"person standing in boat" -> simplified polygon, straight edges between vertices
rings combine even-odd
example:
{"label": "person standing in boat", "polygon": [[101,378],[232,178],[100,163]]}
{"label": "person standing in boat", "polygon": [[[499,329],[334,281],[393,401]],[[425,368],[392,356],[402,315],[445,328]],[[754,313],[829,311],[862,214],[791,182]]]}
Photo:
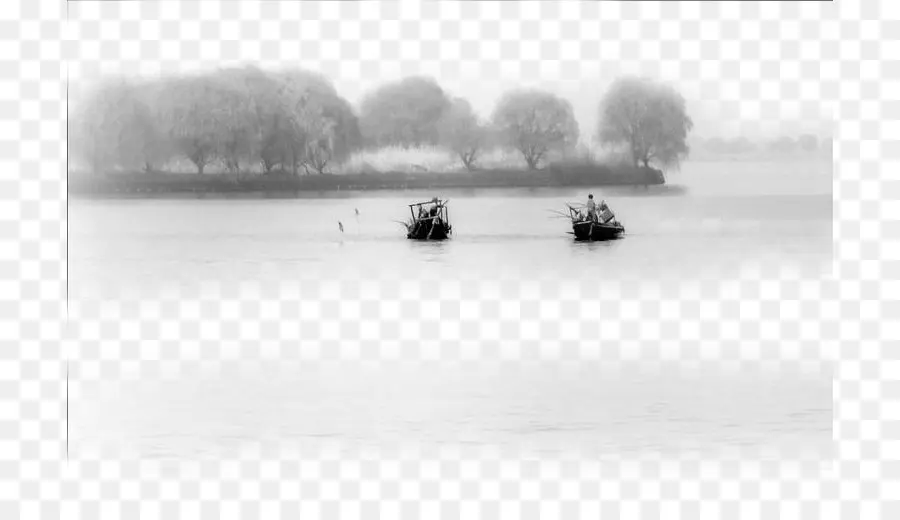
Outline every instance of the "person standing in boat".
{"label": "person standing in boat", "polygon": [[434,197],[432,200],[432,206],[430,210],[430,216],[435,217],[439,217],[442,204],[438,197]]}
{"label": "person standing in boat", "polygon": [[588,194],[588,200],[586,206],[588,218],[593,221],[597,220],[596,208],[596,204],[593,198],[593,194]]}

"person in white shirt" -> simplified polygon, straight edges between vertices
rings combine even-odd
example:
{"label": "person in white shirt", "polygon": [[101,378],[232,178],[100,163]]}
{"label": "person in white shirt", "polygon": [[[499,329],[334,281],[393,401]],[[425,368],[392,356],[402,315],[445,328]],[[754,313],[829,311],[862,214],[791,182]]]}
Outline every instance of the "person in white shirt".
{"label": "person in white shirt", "polygon": [[587,212],[589,220],[596,221],[597,219],[596,208],[596,204],[593,199],[593,195],[589,193],[588,197],[588,201],[586,205]]}

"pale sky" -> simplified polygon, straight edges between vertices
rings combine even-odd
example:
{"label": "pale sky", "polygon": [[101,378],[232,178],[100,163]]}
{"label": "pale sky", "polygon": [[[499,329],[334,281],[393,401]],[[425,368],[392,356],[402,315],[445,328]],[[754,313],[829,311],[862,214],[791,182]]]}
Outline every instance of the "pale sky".
{"label": "pale sky", "polygon": [[487,118],[503,91],[517,87],[542,87],[570,100],[585,139],[595,134],[597,106],[607,86],[618,75],[639,73],[673,83],[686,97],[698,137],[745,135],[756,138],[811,132],[822,136],[831,132],[833,117],[831,102],[838,94],[837,41],[827,41],[836,31],[838,3],[726,2],[473,2],[431,1],[304,2],[166,1],[153,2],[68,2],[68,74],[73,84],[110,74],[148,75],[250,63],[266,68],[299,67],[324,73],[355,106],[366,92],[384,82],[412,74],[435,78],[451,95],[467,98],[481,115]]}

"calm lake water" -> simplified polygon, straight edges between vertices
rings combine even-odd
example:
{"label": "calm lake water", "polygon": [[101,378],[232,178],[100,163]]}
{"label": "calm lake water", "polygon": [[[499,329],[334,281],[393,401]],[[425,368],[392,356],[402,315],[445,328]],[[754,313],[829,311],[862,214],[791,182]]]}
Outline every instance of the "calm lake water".
{"label": "calm lake water", "polygon": [[[381,276],[516,276],[566,280],[593,278],[655,280],[731,277],[741,266],[759,264],[788,266],[807,277],[821,277],[831,262],[832,181],[830,164],[688,164],[670,180],[687,188],[682,195],[663,196],[629,190],[592,190],[598,198],[606,198],[628,231],[625,239],[603,244],[574,244],[565,221],[551,217],[566,201],[583,202],[588,189],[456,191],[437,194],[449,198],[454,237],[445,243],[418,243],[406,240],[398,223],[407,216],[406,204],[433,194],[382,192],[283,200],[155,200],[71,202],[69,212],[69,296],[76,299],[100,287],[110,292],[133,290],[150,297],[165,284],[186,294],[199,285]],[[384,365],[371,371],[352,364],[326,370],[303,364],[289,369],[274,365],[254,372],[184,370],[176,378],[136,377],[128,383],[73,380],[72,443],[74,451],[117,445],[145,457],[227,457],[256,444],[273,447],[360,446],[501,446],[547,453],[576,450],[625,456],[637,452],[728,451],[755,456],[767,452],[783,458],[807,453],[820,460],[830,456],[832,395],[830,373],[799,376],[791,371],[719,370],[714,366],[689,373],[663,362],[653,374],[613,370],[601,363],[586,363],[575,370],[557,370],[551,362],[543,369],[523,370],[510,363],[479,371],[477,364],[457,368],[437,361],[426,371]]]}
{"label": "calm lake water", "polygon": [[830,379],[758,372],[751,368],[737,373],[717,373],[714,369],[688,374],[671,367],[652,373],[624,370],[608,371],[599,363],[586,363],[577,370],[517,368],[513,365],[484,371],[475,364],[462,370],[436,364],[409,369],[388,366],[367,370],[355,365],[319,370],[314,367],[269,368],[250,375],[237,369],[156,379],[146,378],[124,384],[84,384],[70,411],[70,445],[74,453],[111,452],[155,458],[222,458],[262,449],[269,453],[329,449],[388,451],[413,447],[431,449],[504,448],[514,453],[615,458],[648,455],[677,456],[684,453],[716,456],[827,461],[831,457],[832,400]]}
{"label": "calm lake water", "polygon": [[[97,286],[153,291],[167,284],[184,290],[202,283],[271,282],[338,277],[417,277],[423,274],[452,277],[505,276],[583,278],[634,278],[645,280],[668,277],[729,276],[742,266],[761,263],[780,265],[815,274],[830,263],[832,244],[832,187],[830,164],[769,164],[707,163],[685,166],[682,172],[671,174],[671,183],[687,188],[685,194],[666,196],[657,190],[593,189],[596,197],[606,199],[628,231],[625,239],[603,243],[574,243],[568,222],[553,215],[568,202],[585,202],[588,189],[449,190],[437,194],[417,192],[366,192],[293,199],[72,201],[69,210],[69,266],[70,296]],[[449,199],[454,235],[451,241],[422,243],[406,240],[398,221],[408,218],[407,204],[436,195]]]}

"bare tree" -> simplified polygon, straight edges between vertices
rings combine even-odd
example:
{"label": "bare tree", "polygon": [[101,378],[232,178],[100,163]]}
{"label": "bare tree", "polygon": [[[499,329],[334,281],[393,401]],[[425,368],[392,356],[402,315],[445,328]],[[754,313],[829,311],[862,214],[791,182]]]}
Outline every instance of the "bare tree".
{"label": "bare tree", "polygon": [[452,104],[444,113],[438,123],[438,129],[441,143],[459,157],[466,169],[473,170],[479,155],[486,145],[487,131],[480,123],[469,102],[461,98],[453,99]]}
{"label": "bare tree", "polygon": [[500,137],[508,145],[520,152],[530,169],[536,169],[549,151],[571,147],[576,144],[579,134],[579,129],[569,102],[550,93],[536,90],[518,90],[507,93],[499,102],[492,117],[493,123]]}
{"label": "bare tree", "polygon": [[606,144],[628,146],[635,166],[649,167],[651,161],[665,166],[677,166],[688,153],[687,137],[694,124],[687,114],[683,97],[671,87],[645,78],[626,77],[614,83],[600,105],[598,136],[599,141]]}

